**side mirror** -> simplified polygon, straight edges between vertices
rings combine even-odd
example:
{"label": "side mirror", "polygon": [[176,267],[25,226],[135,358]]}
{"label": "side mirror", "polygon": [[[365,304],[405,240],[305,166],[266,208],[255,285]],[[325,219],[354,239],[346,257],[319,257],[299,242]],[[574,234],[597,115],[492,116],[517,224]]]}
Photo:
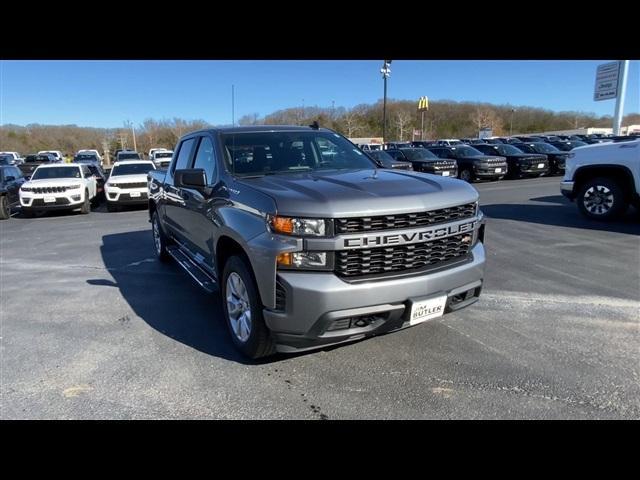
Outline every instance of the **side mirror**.
{"label": "side mirror", "polygon": [[193,188],[197,190],[204,190],[207,185],[206,172],[202,169],[179,169],[174,172],[174,184],[176,187]]}

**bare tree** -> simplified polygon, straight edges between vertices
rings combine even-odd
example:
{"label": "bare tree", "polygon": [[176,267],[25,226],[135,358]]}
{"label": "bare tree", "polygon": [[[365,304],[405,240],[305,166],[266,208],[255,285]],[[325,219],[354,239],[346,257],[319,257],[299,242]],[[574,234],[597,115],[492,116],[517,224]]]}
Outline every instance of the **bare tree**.
{"label": "bare tree", "polygon": [[395,116],[395,121],[397,128],[399,132],[399,140],[403,142],[405,130],[411,121],[412,119],[411,115],[407,112],[403,110],[399,110]]}
{"label": "bare tree", "polygon": [[345,112],[342,118],[344,121],[346,129],[347,137],[350,138],[354,137],[361,129],[360,118],[358,114],[352,109],[345,111]]}

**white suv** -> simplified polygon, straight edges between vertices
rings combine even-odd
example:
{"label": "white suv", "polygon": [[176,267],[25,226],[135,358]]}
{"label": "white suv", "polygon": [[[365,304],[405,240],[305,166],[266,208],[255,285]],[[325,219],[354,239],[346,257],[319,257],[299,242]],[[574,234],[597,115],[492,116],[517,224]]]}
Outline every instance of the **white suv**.
{"label": "white suv", "polygon": [[166,169],[170,165],[173,154],[173,150],[158,149],[160,150],[156,149],[150,157],[150,160],[153,161],[157,169]]}
{"label": "white suv", "polygon": [[590,218],[598,220],[608,220],[624,213],[631,203],[640,208],[640,140],[600,143],[578,147],[571,151],[566,162],[565,173],[560,189],[562,194],[571,200],[575,200],[581,213]]}
{"label": "white suv", "polygon": [[28,217],[39,211],[54,210],[69,210],[80,209],[81,213],[86,214],[90,212],[91,202],[97,202],[97,182],[87,165],[69,164],[47,164],[38,166],[31,176],[29,181],[22,184],[19,193],[21,210],[24,216]]}
{"label": "white suv", "polygon": [[155,166],[152,161],[140,160],[132,160],[130,161],[121,161],[114,164],[108,180],[105,184],[105,196],[107,203],[107,210],[110,212],[117,211],[121,205],[128,204],[148,204],[148,190],[147,175],[150,170],[155,170]]}

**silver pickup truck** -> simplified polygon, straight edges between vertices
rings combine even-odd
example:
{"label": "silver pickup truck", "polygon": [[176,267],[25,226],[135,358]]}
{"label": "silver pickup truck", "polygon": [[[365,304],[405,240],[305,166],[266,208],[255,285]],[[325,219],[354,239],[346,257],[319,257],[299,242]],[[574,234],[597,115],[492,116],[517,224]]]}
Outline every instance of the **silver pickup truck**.
{"label": "silver pickup truck", "polygon": [[315,126],[222,127],[189,133],[179,140],[168,170],[149,172],[149,211],[156,254],[160,260],[175,259],[207,292],[219,291],[230,335],[237,348],[251,359],[279,352],[295,352],[359,339],[412,326],[470,305],[478,299],[482,288],[485,258],[483,213],[478,208],[478,192],[464,181],[417,172],[381,169],[375,161],[337,132]]}

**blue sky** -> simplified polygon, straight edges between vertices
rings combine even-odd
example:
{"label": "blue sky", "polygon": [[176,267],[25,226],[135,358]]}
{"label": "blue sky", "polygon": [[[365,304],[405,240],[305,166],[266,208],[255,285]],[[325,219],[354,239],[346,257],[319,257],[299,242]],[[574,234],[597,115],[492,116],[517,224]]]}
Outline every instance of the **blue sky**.
{"label": "blue sky", "polygon": [[[127,119],[137,125],[147,118],[167,118],[202,119],[214,124],[231,124],[231,84],[236,85],[235,117],[255,113],[262,116],[276,110],[300,105],[337,106],[351,107],[361,103],[373,103],[382,98],[383,84],[379,71],[383,61],[341,61],[0,61],[0,124],[73,124],[97,127],[120,127]],[[475,101],[540,107],[556,111],[572,110],[613,115],[616,100],[592,101],[596,67],[603,61],[393,61],[388,86],[388,98],[416,99],[424,94],[433,100]],[[640,112],[640,61],[631,61],[624,113]]]}

